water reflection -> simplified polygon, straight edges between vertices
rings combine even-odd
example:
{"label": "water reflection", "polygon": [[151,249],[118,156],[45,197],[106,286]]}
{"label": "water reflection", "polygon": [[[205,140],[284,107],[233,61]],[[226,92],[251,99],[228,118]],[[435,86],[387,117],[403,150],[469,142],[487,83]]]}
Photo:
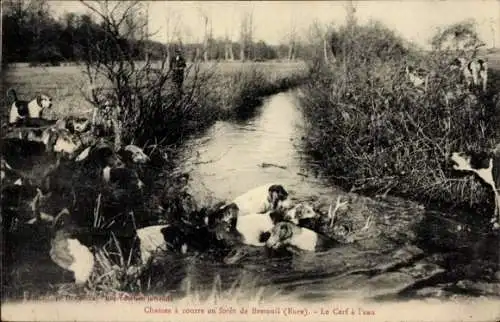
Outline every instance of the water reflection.
{"label": "water reflection", "polygon": [[297,102],[293,92],[277,94],[266,99],[260,115],[243,123],[225,122],[219,122],[214,125],[203,138],[197,138],[188,143],[188,161],[185,168],[193,170],[191,175],[192,179],[191,188],[196,196],[202,199],[209,194],[221,199],[231,199],[245,192],[254,187],[267,183],[279,183],[283,185],[295,196],[300,197],[329,192],[336,192],[331,188],[327,188],[321,181],[309,176],[308,178],[303,175],[307,173],[303,158],[300,153],[300,141],[303,131],[301,121],[300,112],[296,106]]}

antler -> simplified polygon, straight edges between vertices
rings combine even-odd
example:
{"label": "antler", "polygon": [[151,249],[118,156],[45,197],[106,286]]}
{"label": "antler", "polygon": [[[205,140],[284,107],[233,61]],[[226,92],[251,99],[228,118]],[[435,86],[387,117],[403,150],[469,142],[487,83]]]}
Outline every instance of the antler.
{"label": "antler", "polygon": [[66,215],[70,215],[70,213],[68,209],[67,208],[63,208],[56,216],[53,221],[53,226],[52,224],[53,229],[55,229],[58,222],[62,216]]}
{"label": "antler", "polygon": [[373,215],[370,215],[367,219],[364,226],[363,227],[360,231],[364,231],[368,229],[372,225],[372,221]]}
{"label": "antler", "polygon": [[40,199],[43,195],[41,190],[38,188],[36,188],[37,193],[33,200],[31,204],[31,208],[34,216],[35,221],[39,221],[41,219],[40,214],[39,207]]}
{"label": "antler", "polygon": [[341,201],[341,196],[339,196],[336,201],[336,203],[334,208],[332,211],[332,204],[330,205],[328,213],[328,217],[330,218],[330,222],[329,227],[332,228],[335,222],[337,211],[342,208],[348,204],[348,201],[342,202]]}

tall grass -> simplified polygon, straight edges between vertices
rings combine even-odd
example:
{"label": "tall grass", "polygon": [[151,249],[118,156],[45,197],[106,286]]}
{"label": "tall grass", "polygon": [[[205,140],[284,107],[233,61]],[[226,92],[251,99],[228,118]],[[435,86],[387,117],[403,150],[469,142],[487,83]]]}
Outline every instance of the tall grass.
{"label": "tall grass", "polygon": [[229,73],[218,73],[212,78],[211,83],[208,87],[207,99],[212,105],[217,106],[221,109],[221,119],[228,119],[234,118],[239,119],[244,119],[253,116],[257,111],[259,106],[262,102],[263,97],[278,93],[300,85],[305,79],[306,74],[305,65],[297,64],[293,65],[284,63],[296,68],[289,70],[284,69],[278,70],[271,65],[263,66],[256,64],[248,64],[242,66],[239,70]]}
{"label": "tall grass", "polygon": [[[305,146],[310,156],[333,182],[366,193],[391,193],[433,205],[483,206],[490,211],[492,196],[475,180],[453,177],[447,159],[452,151],[491,149],[498,140],[499,101],[493,90],[485,94],[469,92],[459,85],[458,74],[447,67],[454,56],[442,53],[431,53],[425,54],[405,49],[404,43],[390,30],[383,28],[379,23],[365,26],[354,26],[340,30],[337,36],[344,49],[337,58],[337,64],[333,68],[318,64],[302,90],[301,103],[306,122]],[[434,71],[429,80],[427,92],[416,90],[405,78],[404,70],[407,63]]]}
{"label": "tall grass", "polygon": [[[144,148],[151,158],[152,165],[139,169],[140,178],[147,185],[140,194],[114,189],[103,189],[90,179],[79,182],[63,182],[66,188],[78,187],[80,209],[88,214],[95,228],[109,228],[106,219],[122,213],[124,227],[139,227],[177,221],[187,216],[198,208],[192,201],[192,197],[185,191],[186,181],[178,166],[181,161],[179,153],[184,141],[190,136],[203,131],[216,121],[249,116],[258,109],[259,97],[277,92],[296,85],[304,74],[304,64],[285,64],[221,63],[210,66],[200,64],[193,66],[186,78],[182,95],[177,95],[168,85],[157,89],[161,92],[155,96],[139,85],[134,83],[125,90],[120,90],[122,100],[132,96],[133,101],[126,106],[123,121],[123,144],[134,143]],[[169,276],[162,281],[149,279],[159,275],[144,268],[139,268],[129,260],[132,254],[124,254],[118,241],[111,237],[106,245],[96,250],[96,267],[90,282],[84,290],[65,284],[48,289],[44,281],[31,281],[38,264],[26,263],[24,277],[17,274],[18,267],[8,267],[8,282],[5,286],[5,295],[16,296],[25,291],[33,296],[47,292],[54,292],[67,296],[92,295],[126,292],[130,293],[143,292],[152,289],[169,289],[169,283],[174,281],[175,271],[162,271],[160,276]],[[19,97],[29,98],[39,93],[46,93],[54,98],[54,108],[45,115],[50,118],[59,118],[69,115],[91,117],[94,106],[83,96],[89,86],[87,78],[77,66],[65,67],[12,67],[6,71],[5,89],[10,86],[15,88]],[[43,206],[59,209],[68,205],[65,194],[53,193],[53,197]],[[96,78],[94,84],[116,92],[110,80]],[[41,269],[54,270],[53,265],[48,260]],[[29,255],[35,258],[46,256],[44,252]],[[118,222],[112,227],[115,231],[121,229]],[[172,267],[175,261],[169,261],[165,266]],[[129,90],[138,89],[137,93]],[[168,161],[163,160],[166,154]]]}
{"label": "tall grass", "polygon": [[[154,97],[149,93],[126,93],[134,98],[126,112],[127,116],[124,122],[125,141],[133,141],[137,144],[149,144],[178,145],[192,134],[202,131],[220,119],[227,120],[237,116],[248,117],[255,114],[261,101],[261,97],[283,91],[298,85],[303,81],[306,74],[306,66],[303,62],[287,63],[263,63],[218,62],[214,63],[193,64],[189,66],[184,86],[184,94],[180,96],[175,95],[167,81],[160,94]],[[90,85],[82,68],[78,66],[42,67],[13,66],[5,71],[5,81],[2,85],[4,92],[12,86],[21,98],[29,98],[38,93],[46,93],[54,98],[54,109],[45,113],[47,117],[57,118],[71,115],[76,116],[91,117],[94,106],[86,98],[90,92]],[[116,91],[111,83],[101,77],[95,81],[94,87],[101,87],[103,93]],[[5,108],[2,119],[6,121],[8,112]],[[140,92],[145,90],[140,86],[135,86]],[[2,99],[5,106],[10,103]],[[147,101],[148,97],[156,100]],[[152,69],[157,68],[154,63]]]}

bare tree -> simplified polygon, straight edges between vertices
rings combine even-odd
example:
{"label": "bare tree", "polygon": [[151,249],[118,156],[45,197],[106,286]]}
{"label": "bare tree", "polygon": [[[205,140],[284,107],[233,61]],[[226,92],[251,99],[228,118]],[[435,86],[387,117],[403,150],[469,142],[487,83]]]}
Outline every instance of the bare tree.
{"label": "bare tree", "polygon": [[227,60],[233,61],[234,59],[233,46],[233,36],[234,22],[233,18],[234,14],[234,7],[230,15],[230,18],[225,21],[230,21],[230,23],[228,27],[226,24],[224,39],[223,41],[224,45],[224,58],[227,62]]}
{"label": "bare tree", "polygon": [[226,30],[224,40],[224,59],[227,60],[233,61],[234,59],[233,46],[232,41],[232,37],[229,36],[229,33],[226,27]]}
{"label": "bare tree", "polygon": [[296,24],[294,15],[292,14],[290,21],[289,33],[288,50],[288,60],[295,60],[296,50],[295,45],[296,47],[297,35]]}
{"label": "bare tree", "polygon": [[245,51],[247,43],[246,31],[247,27],[247,16],[243,14],[242,19],[240,25],[240,59],[241,61],[245,61],[246,57],[245,55]]}
{"label": "bare tree", "polygon": [[496,39],[496,35],[495,30],[496,32],[496,26],[498,25],[497,21],[494,20],[496,19],[490,18],[489,22],[492,35],[492,48],[495,49],[496,47],[495,41]]}
{"label": "bare tree", "polygon": [[[324,60],[327,65],[330,61],[329,56],[328,58],[329,49],[328,32],[324,32],[322,33],[323,43],[323,49]],[[333,56],[334,58],[335,60],[335,56]]]}
{"label": "bare tree", "polygon": [[165,33],[166,53],[167,61],[169,61],[172,54],[172,44],[177,43],[180,47],[182,43],[182,37],[180,31],[180,18],[178,14],[169,6],[168,2],[164,2],[165,10],[165,26],[166,30]]}
{"label": "bare tree", "polygon": [[203,57],[205,62],[208,62],[210,58],[209,45],[209,20],[208,16],[205,15],[203,18],[204,20],[204,29],[203,48]]}
{"label": "bare tree", "polygon": [[174,101],[165,99],[164,89],[170,77],[169,65],[167,60],[164,56],[159,63],[153,66],[150,55],[146,56],[144,62],[139,62],[137,54],[143,50],[144,43],[152,34],[146,32],[147,21],[140,19],[141,14],[145,17],[145,7],[141,1],[121,1],[117,2],[99,1],[80,1],[100,19],[101,34],[94,39],[89,39],[89,45],[84,56],[85,73],[90,83],[91,93],[85,97],[97,108],[103,105],[106,99],[113,102],[113,122],[115,146],[118,150],[123,141],[139,140],[150,135],[156,130],[152,127],[161,126],[161,121],[164,116],[164,109]]}
{"label": "bare tree", "polygon": [[338,52],[338,48],[335,47],[338,46],[338,42],[335,42],[333,38],[334,34],[334,29],[333,25],[324,25],[319,22],[316,19],[310,27],[309,32],[309,39],[312,39],[314,43],[311,45],[315,48],[321,48],[321,53],[316,53],[317,56],[321,55],[323,60],[325,64],[328,64],[336,62],[336,53]]}
{"label": "bare tree", "polygon": [[253,40],[253,10],[243,12],[241,21],[240,26],[240,61],[244,61],[249,58],[248,55],[251,49],[252,44]]}
{"label": "bare tree", "polygon": [[345,5],[346,13],[346,26],[348,29],[350,35],[349,40],[349,44],[347,41],[343,41],[343,71],[345,72],[342,74],[347,76],[344,80],[344,89],[348,88],[347,87],[348,63],[349,65],[350,57],[349,52],[351,51],[348,49],[353,47],[354,41],[354,32],[357,22],[356,15],[355,17],[356,9],[352,0],[351,0]]}
{"label": "bare tree", "polygon": [[255,58],[254,48],[253,43],[253,35],[254,31],[253,16],[253,8],[251,8],[249,13],[248,14],[247,41],[247,46],[251,47],[249,49],[249,50],[252,54],[252,59]]}
{"label": "bare tree", "polygon": [[[146,2],[146,6],[145,21],[144,33],[142,37],[147,41],[149,40],[149,4],[150,3]],[[146,47],[145,52],[145,60],[148,61],[149,59],[149,52]],[[147,42],[146,45],[147,47]]]}
{"label": "bare tree", "polygon": [[202,43],[202,49],[203,61],[207,62],[211,59],[210,55],[211,51],[211,45],[213,38],[213,28],[212,24],[211,13],[209,9],[205,9],[205,10],[200,7],[199,9],[198,9],[203,22],[204,28],[203,38]]}

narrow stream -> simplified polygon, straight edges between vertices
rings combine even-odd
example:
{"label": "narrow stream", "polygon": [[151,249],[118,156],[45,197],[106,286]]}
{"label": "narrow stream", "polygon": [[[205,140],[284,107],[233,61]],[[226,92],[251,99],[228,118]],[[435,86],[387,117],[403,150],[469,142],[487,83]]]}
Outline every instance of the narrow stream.
{"label": "narrow stream", "polygon": [[[252,188],[267,183],[281,183],[296,201],[308,201],[325,211],[340,196],[349,202],[348,210],[338,214],[339,222],[352,223],[354,232],[359,231],[368,217],[373,216],[372,224],[369,229],[342,242],[340,246],[323,253],[307,253],[290,257],[269,256],[263,247],[248,247],[246,254],[240,261],[229,265],[204,255],[184,256],[169,253],[153,270],[144,290],[152,293],[163,294],[168,291],[188,292],[187,284],[198,290],[209,292],[216,286],[226,291],[239,282],[239,292],[250,292],[250,297],[260,294],[258,290],[262,285],[269,294],[279,294],[293,300],[322,302],[337,298],[396,299],[422,297],[490,296],[500,299],[499,242],[498,235],[484,236],[448,218],[445,213],[428,211],[416,203],[392,197],[374,199],[343,191],[311,173],[301,146],[303,131],[296,92],[291,91],[266,98],[257,116],[242,122],[217,122],[204,134],[187,142],[183,157],[183,170],[190,172],[190,192],[200,204],[206,205],[221,200],[230,200]],[[64,272],[45,256],[40,260],[35,260],[43,251],[38,250],[31,254],[26,253],[20,263],[9,269],[11,276],[16,276],[9,285],[10,293],[21,293],[26,288],[57,290],[59,286],[49,281],[58,281]],[[32,274],[33,266],[41,274]]]}
{"label": "narrow stream", "polygon": [[[470,236],[468,231],[460,226],[441,220],[441,214],[431,214],[417,204],[394,198],[377,201],[359,196],[350,198],[352,205],[349,216],[365,217],[370,214],[375,214],[375,226],[365,237],[322,254],[310,254],[295,257],[290,261],[274,261],[258,250],[246,259],[244,264],[230,266],[221,264],[199,262],[189,267],[189,275],[209,288],[215,276],[221,276],[229,282],[243,273],[248,273],[259,280],[261,285],[271,285],[299,299],[324,301],[335,297],[356,296],[376,298],[410,296],[447,296],[468,291],[458,290],[456,284],[460,279],[481,276],[483,271],[477,266],[486,265],[498,269],[498,251],[490,251],[487,260],[482,257],[488,244],[484,239]],[[309,173],[300,146],[303,130],[296,92],[292,91],[275,95],[266,99],[258,116],[244,122],[217,122],[203,137],[194,139],[187,144],[185,170],[191,172],[190,190],[201,204],[212,200],[230,200],[252,188],[267,183],[278,183],[283,185],[296,200],[316,200],[321,197],[333,203],[337,196],[348,194]],[[462,261],[465,253],[456,253],[454,247],[463,241],[476,245],[477,262]],[[436,245],[441,243],[441,235],[451,250],[437,250]],[[492,284],[494,297],[500,295],[497,289],[500,284],[496,282]],[[498,239],[490,239],[489,244],[498,245]],[[481,290],[475,293],[492,295],[487,291]],[[476,255],[465,255],[468,260]],[[428,241],[436,242],[429,246]]]}
{"label": "narrow stream", "polygon": [[187,144],[187,155],[186,170],[191,170],[191,188],[196,196],[201,199],[208,198],[214,196],[220,199],[231,199],[247,191],[252,188],[269,182],[282,184],[295,197],[301,199],[307,196],[338,192],[309,173],[300,149],[301,138],[303,133],[300,112],[296,106],[298,103],[293,91],[275,95],[266,99],[261,109],[262,113],[254,118],[240,123],[219,121],[202,137],[193,140]]}

